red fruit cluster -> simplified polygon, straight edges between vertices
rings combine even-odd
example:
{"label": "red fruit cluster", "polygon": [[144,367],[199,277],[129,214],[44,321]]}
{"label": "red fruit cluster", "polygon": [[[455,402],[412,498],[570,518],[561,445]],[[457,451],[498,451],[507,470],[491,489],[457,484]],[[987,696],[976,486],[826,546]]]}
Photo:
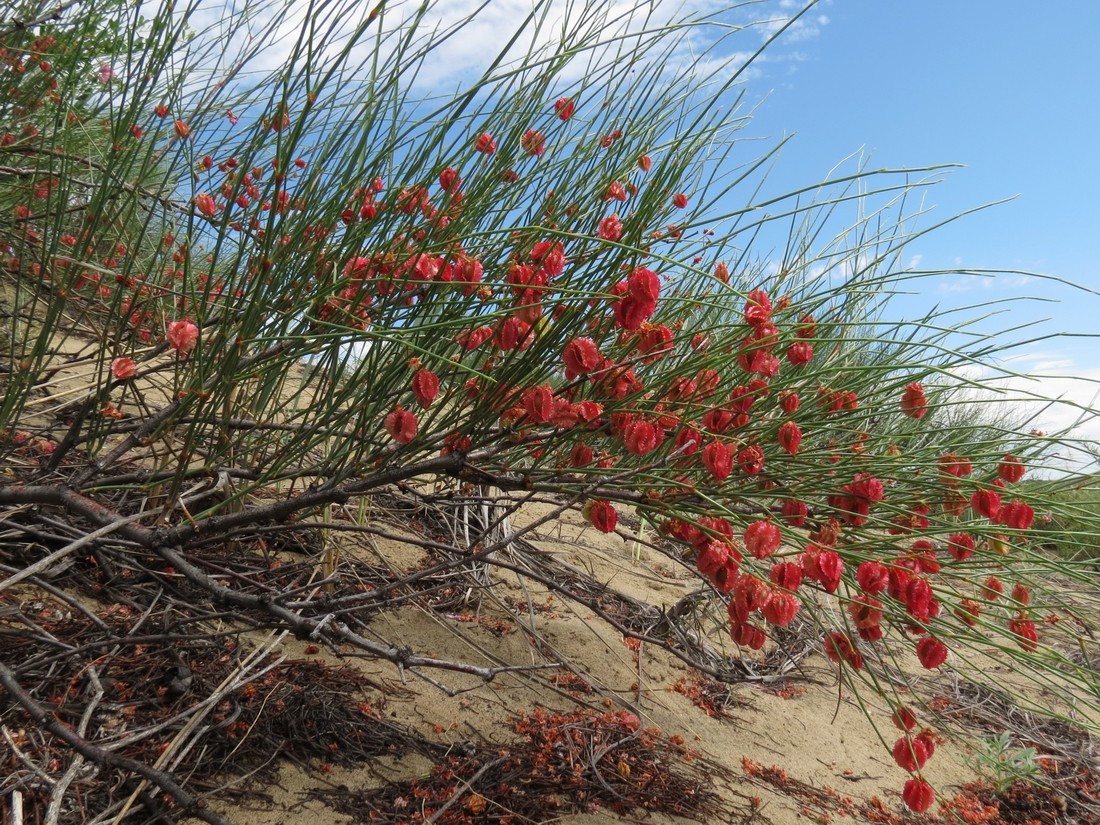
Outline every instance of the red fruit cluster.
{"label": "red fruit cluster", "polygon": [[[1007,491],[1025,475],[1022,461],[1008,453],[996,465],[951,452],[888,475],[884,456],[902,456],[904,445],[884,450],[857,393],[814,352],[819,323],[785,297],[751,289],[733,317],[698,325],[690,316],[674,317],[661,296],[680,285],[663,273],[661,252],[644,245],[678,239],[676,227],[650,234],[634,204],[655,161],[647,155],[591,183],[591,204],[572,192],[549,193],[532,226],[498,234],[509,246],[480,258],[459,241],[469,181],[477,176],[479,198],[498,181],[514,183],[566,140],[521,124],[518,131],[493,125],[462,140],[466,160],[397,188],[376,179],[351,192],[335,225],[308,227],[317,273],[294,285],[315,298],[305,321],[332,330],[369,330],[422,305],[439,309],[438,319],[471,306],[461,330],[415,341],[429,368],[413,358],[399,397],[388,399],[381,428],[395,444],[464,454],[496,437],[505,446],[507,470],[543,469],[593,486],[583,514],[602,533],[618,527],[615,486],[602,480],[663,465],[671,469],[667,486],[628,497],[642,509],[666,514],[663,531],[693,547],[698,571],[727,599],[731,638],[739,645],[762,647],[768,625],[785,626],[797,615],[802,586],[836,594],[845,602],[845,630],[829,630],[823,641],[829,658],[859,670],[866,646],[882,639],[884,616],[899,616],[924,668],[941,667],[949,654],[937,621],[975,622],[998,596],[1016,642],[1029,651],[1039,643],[1026,589],[1013,588],[1011,605],[999,580],[989,579],[974,598],[958,599],[936,583],[941,568],[1022,542],[1036,515],[1026,500]],[[195,179],[216,168],[225,180],[195,186],[194,213],[262,238],[273,216],[301,207],[291,180],[306,161],[238,169],[235,158],[199,162]],[[448,403],[430,421],[462,420],[449,409],[466,403],[491,412],[491,432],[420,433],[417,412],[432,407],[449,390]],[[181,357],[199,345],[201,307],[180,304],[168,316],[163,339]],[[137,283],[124,285],[123,316],[156,335],[164,315],[145,314],[152,294]],[[903,767],[918,773],[935,744],[909,724],[893,755]],[[693,266],[707,289],[739,290],[731,265],[699,255]],[[921,422],[931,409],[922,383],[888,388],[903,415]],[[850,529],[869,525],[881,535],[908,536],[896,551],[869,559]],[[335,258],[324,238],[385,237],[366,254]],[[675,166],[660,158],[660,203],[685,210],[691,201],[666,175]],[[165,239],[174,283],[195,269],[191,248]],[[905,800],[912,808],[931,805],[932,791],[918,776],[906,783]],[[568,282],[576,266],[600,267],[600,292]],[[722,506],[739,497],[765,503],[766,513],[738,518]],[[136,363],[119,357],[110,369],[118,382],[134,377]],[[561,122],[574,117],[576,102],[563,96],[551,105]],[[947,541],[922,538],[933,521],[951,524]],[[624,132],[609,128],[599,141],[614,156]],[[277,261],[257,258],[249,275],[264,278]],[[284,130],[290,115],[282,110],[269,120],[270,129]],[[501,151],[493,134],[522,136]],[[88,270],[87,287],[106,288],[95,269]],[[75,232],[60,239],[67,247],[85,243]],[[27,204],[14,205],[21,221],[35,213]],[[211,295],[230,291],[208,275]],[[796,527],[810,534],[788,551]],[[174,128],[179,140],[190,136],[182,120]],[[990,526],[1000,537],[978,539]],[[110,249],[116,264],[128,253]],[[129,270],[103,261],[105,271]],[[506,156],[518,169],[501,169]]]}

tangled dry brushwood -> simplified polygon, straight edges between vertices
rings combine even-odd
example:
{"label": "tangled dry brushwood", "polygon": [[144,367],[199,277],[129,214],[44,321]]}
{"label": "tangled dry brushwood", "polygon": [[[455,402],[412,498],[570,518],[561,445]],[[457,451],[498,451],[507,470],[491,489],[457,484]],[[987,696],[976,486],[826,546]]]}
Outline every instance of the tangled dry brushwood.
{"label": "tangled dry brushwood", "polygon": [[[469,484],[423,488],[404,483],[381,488],[373,497],[324,508],[325,517],[275,520],[270,502],[237,514],[231,527],[216,536],[204,530],[184,545],[163,545],[165,532],[191,529],[184,505],[174,510],[168,526],[142,527],[146,503],[105,491],[89,496],[63,484],[35,485],[26,466],[27,485],[7,485],[0,544],[4,580],[0,598],[0,682],[7,691],[0,716],[10,755],[0,793],[57,822],[108,821],[132,811],[170,819],[186,814],[221,822],[200,800],[218,794],[263,796],[240,779],[270,777],[281,759],[307,766],[363,764],[376,756],[416,752],[438,763],[437,777],[503,784],[554,743],[519,745],[479,762],[385,720],[380,712],[401,683],[373,680],[354,667],[278,655],[279,642],[289,635],[341,657],[389,660],[402,680],[415,677],[453,694],[446,672],[492,680],[505,673],[519,673],[567,688],[587,684],[540,634],[533,605],[496,597],[494,581],[513,575],[598,616],[633,641],[662,648],[711,677],[727,681],[782,678],[817,638],[811,631],[756,664],[732,660],[713,648],[699,622],[702,593],[690,592],[674,606],[661,608],[619,591],[538,545],[536,529],[545,519],[517,528],[510,521],[524,501]],[[716,810],[706,770],[656,755],[655,733],[634,733],[612,746],[611,777],[599,757],[573,778],[569,790],[528,787],[529,805],[544,810],[583,810],[602,803],[624,810],[676,804],[678,812],[702,817]],[[375,620],[383,612],[409,607],[446,616],[470,615],[488,601],[498,606],[498,627],[525,632],[542,657],[532,664],[485,664],[423,656],[402,639],[387,639]],[[587,712],[569,723],[596,736],[587,754],[625,723],[619,716]],[[376,540],[397,540],[421,554],[418,563],[404,567],[362,551]],[[654,544],[670,566],[684,563],[675,548]],[[653,789],[679,787],[666,804]],[[481,821],[507,821],[507,812],[491,811]],[[471,815],[468,799],[447,816]],[[549,513],[560,514],[561,502],[548,501]],[[445,783],[430,792],[440,802]]]}

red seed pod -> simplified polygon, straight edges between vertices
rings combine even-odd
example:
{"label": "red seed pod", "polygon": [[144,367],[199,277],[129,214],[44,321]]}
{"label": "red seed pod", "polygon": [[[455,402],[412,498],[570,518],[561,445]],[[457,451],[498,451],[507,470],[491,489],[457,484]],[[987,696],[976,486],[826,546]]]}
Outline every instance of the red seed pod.
{"label": "red seed pod", "polygon": [[536,157],[540,157],[545,151],[546,145],[546,135],[538,131],[528,129],[521,138],[521,147],[529,154]]}
{"label": "red seed pod", "polygon": [[823,551],[818,556],[817,565],[820,576],[819,580],[826,592],[834,594],[839,586],[843,570],[843,563],[840,556],[835,551]]}
{"label": "red seed pod", "polygon": [[623,435],[623,443],[627,450],[636,455],[645,455],[658,448],[663,440],[663,432],[651,422],[643,419],[637,419],[628,424]]}
{"label": "red seed pod", "polygon": [[710,410],[702,416],[701,423],[708,431],[714,434],[720,434],[725,432],[731,428],[735,422],[735,413],[729,409],[723,408],[715,408]]}
{"label": "red seed pod", "polygon": [[1001,504],[1001,499],[999,494],[993,490],[978,490],[973,493],[970,499],[971,508],[977,513],[992,521],[996,520],[1000,510]]}
{"label": "red seed pod", "polygon": [[974,627],[981,613],[981,605],[977,602],[971,599],[963,599],[955,609],[954,613],[957,618],[968,626]]}
{"label": "red seed pod", "polygon": [[1008,625],[1009,631],[1017,637],[1016,641],[1023,650],[1028,651],[1034,651],[1038,646],[1038,639],[1037,630],[1034,622],[1027,619],[1022,614],[1014,619],[1009,621]]}
{"label": "red seed pod", "polygon": [[780,393],[779,398],[780,407],[784,414],[791,415],[799,409],[800,405],[800,398],[798,394],[792,391],[785,390]]}
{"label": "red seed pod", "polygon": [[582,442],[578,442],[573,448],[570,455],[570,462],[572,467],[579,468],[588,466],[594,461],[594,455],[590,446]]}
{"label": "red seed pod", "polygon": [[848,611],[856,628],[863,629],[880,625],[882,618],[882,603],[873,596],[866,594],[858,594],[848,605]]}
{"label": "red seed pod", "polygon": [[922,743],[926,749],[929,759],[934,755],[936,748],[936,740],[934,732],[931,728],[926,728],[915,737],[914,741]]}
{"label": "red seed pod", "polygon": [[951,535],[948,540],[947,547],[948,552],[958,561],[964,561],[972,556],[976,547],[976,543],[971,535],[964,533],[957,533]]}
{"label": "red seed pod", "polygon": [[456,191],[461,185],[461,178],[456,170],[451,167],[446,167],[439,175],[439,181],[440,187],[446,191],[451,192]]}
{"label": "red seed pod", "polygon": [[886,566],[876,561],[863,561],[857,568],[856,576],[859,587],[869,594],[876,594],[887,588],[889,581],[889,571]]}
{"label": "red seed pod", "polygon": [[617,241],[622,237],[623,225],[617,213],[614,214],[604,218],[598,224],[597,236],[601,239],[611,241]]}
{"label": "red seed pod", "polygon": [[935,799],[935,793],[931,785],[926,781],[920,778],[911,778],[905,783],[902,795],[904,804],[916,813],[922,813],[930,809]]}
{"label": "red seed pod", "polygon": [[932,589],[927,580],[919,576],[913,576],[906,586],[903,598],[908,613],[919,621],[926,621],[932,617],[935,603]]}
{"label": "red seed pod", "polygon": [[825,635],[824,644],[824,649],[827,656],[835,663],[845,662],[858,671],[863,668],[863,658],[848,635],[840,631],[830,631]]}
{"label": "red seed pod", "polygon": [[773,308],[772,304],[766,292],[760,289],[755,289],[748,293],[744,312],[745,321],[750,325],[758,329],[762,327],[770,321]]}
{"label": "red seed pod", "polygon": [[525,350],[533,338],[530,334],[530,324],[516,317],[508,317],[501,325],[497,334],[497,346],[503,351],[510,351],[516,349]]}
{"label": "red seed pod", "polygon": [[959,479],[963,477],[968,476],[972,473],[972,464],[968,458],[960,456],[953,452],[947,452],[940,456],[937,462],[939,470],[944,478],[944,480],[953,484],[955,479]]}
{"label": "red seed pod", "polygon": [[725,542],[712,540],[706,542],[699,550],[697,556],[697,568],[704,575],[711,576],[719,569],[727,565],[730,555],[731,547]]}
{"label": "red seed pod", "polygon": [[801,430],[797,424],[793,421],[786,421],[780,427],[778,433],[778,440],[781,447],[792,456],[796,455],[799,451],[803,435]]}
{"label": "red seed pod", "polygon": [[802,581],[803,572],[800,565],[790,562],[779,562],[772,567],[769,573],[769,577],[772,583],[780,587],[790,591],[797,591]]}
{"label": "red seed pod", "polygon": [[738,451],[737,460],[740,471],[746,475],[751,476],[755,476],[761,473],[764,467],[765,461],[765,455],[763,449],[758,445],[750,445]]}
{"label": "red seed pod", "polygon": [[527,415],[530,422],[537,424],[549,422],[553,416],[555,407],[555,402],[552,390],[548,384],[529,388],[523,392],[521,397],[523,408]]}
{"label": "red seed pod", "polygon": [[692,455],[698,451],[702,444],[702,437],[698,430],[690,426],[681,429],[677,435],[676,440],[676,451],[679,455],[684,456]]}
{"label": "red seed pod", "polygon": [[927,400],[922,385],[917,382],[912,382],[906,386],[901,399],[900,406],[903,413],[907,416],[918,420],[924,417],[927,413]]}
{"label": "red seed pod", "polygon": [[911,773],[919,771],[925,764],[930,756],[927,746],[927,742],[920,736],[913,738],[904,735],[896,741],[892,749],[892,754],[897,764],[905,770]]}
{"label": "red seed pod", "polygon": [[744,531],[744,542],[747,549],[756,559],[761,560],[771,555],[779,548],[781,541],[781,532],[778,526],[767,520],[752,522]]}
{"label": "red seed pod", "polygon": [[618,516],[615,507],[611,502],[604,500],[592,500],[586,506],[583,511],[591,524],[598,530],[604,533],[611,533],[615,531]]}
{"label": "red seed pod", "polygon": [[415,414],[398,405],[386,417],[384,421],[385,428],[393,440],[401,444],[408,444],[416,437],[418,428],[418,421]]}
{"label": "red seed pod", "polygon": [[984,580],[981,590],[982,595],[986,600],[993,601],[1003,595],[1004,590],[1003,585],[999,579],[994,576],[989,576]]}
{"label": "red seed pod", "polygon": [[814,348],[808,341],[796,341],[789,346],[786,352],[786,356],[789,362],[794,366],[803,366],[811,361],[814,355]]}
{"label": "red seed pod", "polygon": [[921,639],[917,644],[916,650],[919,659],[923,667],[930,670],[937,668],[946,661],[948,654],[948,649],[942,642],[930,636]]}
{"label": "red seed pod", "polygon": [[660,280],[656,273],[644,267],[638,267],[633,270],[628,278],[628,288],[629,294],[648,304],[655,305],[660,293]]}
{"label": "red seed pod", "polygon": [[1034,520],[1034,510],[1027,504],[1017,499],[1001,507],[998,513],[997,520],[1001,523],[1013,529],[1024,530],[1030,529]]}
{"label": "red seed pod", "polygon": [[438,396],[440,386],[438,378],[431,370],[423,369],[415,373],[412,380],[412,389],[422,407],[429,407]]}
{"label": "red seed pod", "polygon": [[199,340],[199,330],[196,324],[189,320],[178,320],[170,322],[167,326],[166,337],[170,345],[181,355],[185,355],[193,349]]}
{"label": "red seed pod", "polygon": [[1022,462],[1012,454],[1005,454],[997,469],[997,473],[1000,479],[1009,483],[1014,483],[1020,481],[1025,472],[1025,468]]}
{"label": "red seed pod", "polygon": [[1027,606],[1030,602],[1030,591],[1028,587],[1021,582],[1017,582],[1013,587],[1011,592],[1011,596],[1015,601],[1024,606]]}
{"label": "red seed pod", "polygon": [[793,619],[798,612],[801,604],[797,597],[790,593],[779,591],[773,591],[769,600],[760,611],[769,623],[781,627],[787,626]]}
{"label": "red seed pod", "polygon": [[480,346],[494,336],[491,328],[484,326],[469,330],[464,330],[456,335],[454,339],[457,344],[466,350],[473,350]]}
{"label": "red seed pod", "polygon": [[808,514],[808,507],[804,502],[792,499],[784,500],[781,510],[781,513],[788,525],[795,527],[800,527],[804,525]]}
{"label": "red seed pod", "polygon": [[883,636],[883,630],[880,624],[857,629],[858,636],[864,641],[871,643],[877,642],[881,640]]}
{"label": "red seed pod", "polygon": [[753,650],[758,650],[762,648],[766,640],[766,636],[760,628],[750,623],[735,623],[731,622],[731,636],[736,644],[748,647]]}
{"label": "red seed pod", "polygon": [[732,458],[728,447],[723,441],[713,440],[703,449],[703,464],[717,481],[721,482],[728,478],[732,470]]}
{"label": "red seed pod", "polygon": [[688,203],[688,199],[685,193],[677,193],[673,198],[673,202],[676,207],[682,209],[687,207]]}
{"label": "red seed pod", "polygon": [[766,605],[772,596],[773,590],[762,580],[754,576],[744,575],[738,577],[733,593],[733,599],[737,604],[739,613],[748,614],[761,609]]}
{"label": "red seed pod", "polygon": [[905,731],[909,731],[913,729],[918,721],[915,712],[910,708],[906,706],[898,706],[893,713],[891,719],[895,726],[900,730]]}
{"label": "red seed pod", "polygon": [[575,104],[572,99],[563,97],[555,101],[554,106],[555,114],[563,121],[569,120],[572,116],[575,110]]}
{"label": "red seed pod", "polygon": [[[722,538],[732,541],[734,533],[733,527],[726,519],[719,517],[703,517],[698,520],[699,526]],[[704,541],[710,539],[704,533]]]}
{"label": "red seed pod", "polygon": [[487,155],[491,155],[495,153],[497,146],[496,142],[489,133],[482,133],[475,139],[475,147],[476,151]]}
{"label": "red seed pod", "polygon": [[113,360],[111,367],[113,377],[117,380],[128,380],[134,377],[137,371],[137,364],[133,359],[126,357],[120,357]]}
{"label": "red seed pod", "polygon": [[735,585],[739,574],[739,566],[733,559],[732,554],[726,564],[713,573],[710,577],[711,582],[720,593],[729,593]]}
{"label": "red seed pod", "polygon": [[565,363],[565,377],[571,381],[578,376],[589,374],[604,362],[603,355],[600,354],[595,342],[590,338],[575,338],[566,345],[560,357]]}

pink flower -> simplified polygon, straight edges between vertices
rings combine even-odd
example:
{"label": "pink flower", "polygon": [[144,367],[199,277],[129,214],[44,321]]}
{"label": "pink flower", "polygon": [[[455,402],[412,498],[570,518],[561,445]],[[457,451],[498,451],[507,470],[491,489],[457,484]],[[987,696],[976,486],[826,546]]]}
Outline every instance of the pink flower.
{"label": "pink flower", "polygon": [[167,327],[166,336],[169,343],[180,355],[185,355],[191,351],[199,340],[199,330],[196,324],[189,320],[177,320],[169,323]]}

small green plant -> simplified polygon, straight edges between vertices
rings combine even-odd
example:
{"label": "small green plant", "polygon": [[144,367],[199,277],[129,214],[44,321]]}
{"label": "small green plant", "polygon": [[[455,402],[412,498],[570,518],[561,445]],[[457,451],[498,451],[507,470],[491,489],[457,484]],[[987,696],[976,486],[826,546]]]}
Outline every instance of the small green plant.
{"label": "small green plant", "polygon": [[1008,730],[997,737],[979,740],[976,744],[975,753],[967,760],[967,764],[992,783],[997,794],[1003,793],[1016,779],[1031,783],[1042,771],[1037,749],[1033,747],[1021,748],[1013,748],[1013,735]]}

